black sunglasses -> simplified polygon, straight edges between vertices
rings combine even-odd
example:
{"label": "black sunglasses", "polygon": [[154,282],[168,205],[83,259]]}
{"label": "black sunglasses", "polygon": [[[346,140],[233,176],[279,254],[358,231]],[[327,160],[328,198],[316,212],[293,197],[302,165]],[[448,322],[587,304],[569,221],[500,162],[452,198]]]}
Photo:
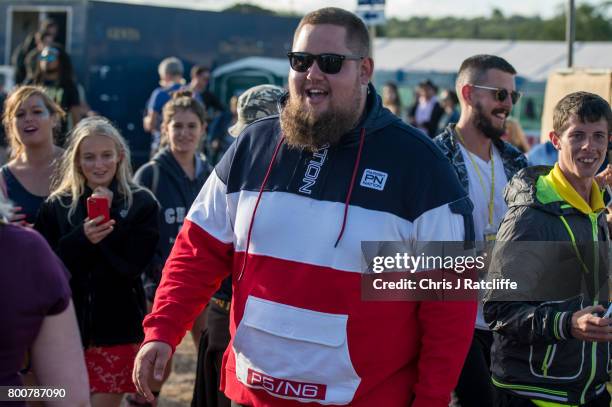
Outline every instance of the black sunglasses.
{"label": "black sunglasses", "polygon": [[316,55],[304,52],[290,52],[286,55],[288,56],[290,65],[293,70],[299,72],[306,72],[313,64],[316,59],[316,61],[318,66],[321,71],[326,74],[337,74],[341,69],[344,60],[361,60],[365,57],[353,55],[343,55],[328,53]]}
{"label": "black sunglasses", "polygon": [[506,100],[509,95],[513,105],[517,103],[521,96],[521,93],[516,91],[509,91],[504,88],[498,88],[478,85],[474,85],[470,85],[475,88],[487,90],[494,91],[494,95],[497,101],[502,102]]}

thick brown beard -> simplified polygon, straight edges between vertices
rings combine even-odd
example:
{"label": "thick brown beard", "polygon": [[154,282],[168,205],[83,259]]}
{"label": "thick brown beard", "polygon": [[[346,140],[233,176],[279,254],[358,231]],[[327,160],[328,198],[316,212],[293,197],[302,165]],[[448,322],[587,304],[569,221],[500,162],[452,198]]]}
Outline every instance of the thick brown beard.
{"label": "thick brown beard", "polygon": [[502,128],[498,128],[494,126],[491,120],[485,116],[483,107],[481,103],[476,103],[475,110],[476,110],[475,121],[475,127],[481,131],[486,137],[494,141],[498,141],[505,133],[505,126],[502,126]]}
{"label": "thick brown beard", "polygon": [[327,144],[332,145],[338,144],[342,137],[355,126],[361,112],[358,112],[362,97],[360,92],[356,92],[356,97],[353,105],[344,109],[332,108],[322,113],[318,118],[313,115],[312,111],[304,109],[296,98],[290,94],[287,103],[281,113],[280,118],[281,129],[289,146],[297,148],[304,148],[313,152],[318,150]]}

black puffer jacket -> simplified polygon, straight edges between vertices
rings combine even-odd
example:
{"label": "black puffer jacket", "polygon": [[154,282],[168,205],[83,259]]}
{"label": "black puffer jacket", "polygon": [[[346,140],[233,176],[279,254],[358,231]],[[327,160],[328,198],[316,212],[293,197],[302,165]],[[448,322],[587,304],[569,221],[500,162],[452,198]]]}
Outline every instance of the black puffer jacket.
{"label": "black puffer jacket", "polygon": [[489,291],[485,297],[484,316],[494,333],[491,362],[494,385],[521,397],[573,404],[583,404],[605,391],[605,383],[609,380],[610,360],[609,344],[580,341],[571,336],[571,318],[573,313],[584,307],[598,303],[608,307],[607,268],[608,229],[603,213],[586,215],[566,203],[544,177],[553,168],[540,166],[522,169],[506,187],[505,196],[509,209],[499,229],[489,271],[489,278],[507,278],[518,283],[518,290]]}
{"label": "black puffer jacket", "polygon": [[133,202],[129,212],[114,183],[110,188],[114,194],[109,216],[116,221],[113,231],[99,243],[93,245],[86,237],[83,230],[83,220],[87,217],[86,200],[93,192],[87,187],[70,222],[68,215],[71,198],[67,196],[51,198],[41,206],[35,227],[47,240],[71,273],[71,287],[82,340],[85,347],[92,346],[138,343],[143,340],[142,321],[146,312],[144,292],[141,279],[141,274],[153,257],[159,236],[157,201],[147,189],[133,187]]}

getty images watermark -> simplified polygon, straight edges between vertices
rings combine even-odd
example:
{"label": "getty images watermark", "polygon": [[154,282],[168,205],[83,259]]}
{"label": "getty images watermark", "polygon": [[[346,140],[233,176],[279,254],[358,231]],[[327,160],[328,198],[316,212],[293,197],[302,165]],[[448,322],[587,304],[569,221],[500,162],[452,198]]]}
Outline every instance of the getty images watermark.
{"label": "getty images watermark", "polygon": [[[585,257],[589,264],[585,264],[575,254],[575,249],[570,242],[497,242],[486,245],[476,242],[362,242],[362,265],[361,294],[363,300],[380,301],[425,301],[453,301],[486,299],[498,301],[556,301],[579,295],[583,297],[605,301],[609,300],[609,272],[608,249],[606,245],[580,244],[579,251],[590,255]],[[544,272],[553,278],[534,278]],[[597,261],[592,261],[595,252]]]}
{"label": "getty images watermark", "polygon": [[367,300],[442,300],[477,300],[480,291],[490,289],[517,290],[518,283],[507,278],[487,279],[490,254],[484,250],[477,251],[475,245],[462,242],[363,242],[364,273],[362,279],[362,299]]}

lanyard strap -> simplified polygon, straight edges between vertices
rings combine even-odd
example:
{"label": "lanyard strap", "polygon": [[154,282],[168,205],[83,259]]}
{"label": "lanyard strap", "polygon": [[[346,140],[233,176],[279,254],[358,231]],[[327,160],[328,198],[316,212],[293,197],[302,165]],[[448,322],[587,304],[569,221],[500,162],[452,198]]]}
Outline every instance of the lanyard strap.
{"label": "lanyard strap", "polygon": [[[494,157],[493,146],[491,145],[490,155],[491,173],[491,183],[489,200],[488,205],[488,209],[489,215],[488,224],[493,225],[494,200],[495,186]],[[455,126],[455,131],[461,142],[465,148],[467,152],[473,167],[478,175],[479,182],[485,194],[487,192],[483,177],[476,163],[475,162],[471,152],[465,147],[465,143],[464,139],[459,130]]]}

